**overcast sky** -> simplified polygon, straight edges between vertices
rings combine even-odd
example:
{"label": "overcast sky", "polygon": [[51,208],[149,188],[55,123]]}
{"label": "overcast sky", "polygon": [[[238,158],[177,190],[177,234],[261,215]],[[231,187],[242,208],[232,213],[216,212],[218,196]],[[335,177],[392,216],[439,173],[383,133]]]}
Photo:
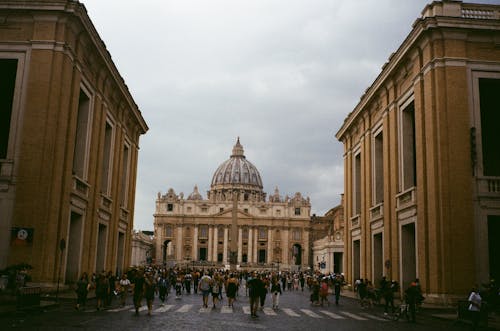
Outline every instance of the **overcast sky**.
{"label": "overcast sky", "polygon": [[271,193],[277,185],[282,196],[299,192],[311,198],[312,212],[321,215],[339,204],[343,186],[343,146],[334,137],[349,112],[353,110],[363,93],[371,84],[392,52],[397,49],[429,0],[331,0],[144,0],[140,1],[96,0],[79,0],[85,4],[89,15],[140,109],[150,129],[140,140],[134,229],[152,230],[157,192],[165,194],[169,187],[188,196],[196,184],[205,198],[214,172],[228,157],[239,135],[246,156],[261,172],[265,192]]}

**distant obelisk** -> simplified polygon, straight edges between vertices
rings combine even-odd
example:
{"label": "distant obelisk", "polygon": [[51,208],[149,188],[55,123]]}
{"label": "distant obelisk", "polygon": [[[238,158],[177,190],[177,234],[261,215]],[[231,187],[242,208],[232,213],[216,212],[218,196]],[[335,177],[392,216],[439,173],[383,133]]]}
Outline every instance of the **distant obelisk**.
{"label": "distant obelisk", "polygon": [[233,193],[232,219],[230,237],[231,238],[230,249],[230,270],[234,272],[237,268],[237,264],[238,236],[237,214],[238,212],[238,191],[235,190]]}

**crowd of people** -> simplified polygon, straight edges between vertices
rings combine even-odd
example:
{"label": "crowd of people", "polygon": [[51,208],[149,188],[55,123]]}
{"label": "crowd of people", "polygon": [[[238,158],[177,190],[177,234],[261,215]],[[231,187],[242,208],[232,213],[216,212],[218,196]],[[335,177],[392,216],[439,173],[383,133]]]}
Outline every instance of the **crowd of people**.
{"label": "crowd of people", "polygon": [[75,288],[77,295],[76,310],[86,305],[89,290],[95,290],[97,311],[109,306],[116,297],[119,301],[120,305],[125,306],[128,295],[132,295],[136,315],[145,299],[148,309],[148,314],[151,315],[153,300],[157,296],[163,306],[172,289],[174,289],[176,299],[180,299],[184,295],[201,293],[203,307],[208,309],[209,303],[214,308],[218,307],[226,294],[228,307],[233,307],[239,293],[240,288],[244,288],[244,295],[248,297],[252,317],[257,317],[257,311],[265,305],[268,293],[272,298],[272,309],[278,309],[280,297],[284,291],[303,291],[306,287],[311,292],[310,301],[313,305],[329,305],[328,294],[333,292],[335,296],[335,304],[339,303],[341,289],[344,284],[343,275],[312,273],[279,271],[235,271],[212,269],[187,269],[151,267],[132,268],[118,277],[111,272],[103,272],[90,275],[83,273],[77,282]]}
{"label": "crowd of people", "polygon": [[[228,307],[233,308],[242,287],[242,294],[248,297],[252,317],[257,317],[258,310],[265,306],[267,296],[271,295],[271,309],[278,309],[281,295],[286,291],[310,291],[310,304],[318,306],[330,305],[329,296],[333,294],[336,306],[339,304],[340,294],[345,283],[344,274],[330,274],[280,271],[233,271],[218,269],[187,269],[151,267],[132,268],[118,277],[111,272],[103,272],[90,275],[83,273],[77,282],[75,288],[77,296],[76,310],[86,305],[87,297],[90,290],[95,290],[97,311],[109,306],[116,297],[121,306],[125,306],[128,296],[132,295],[136,314],[138,314],[144,299],[150,316],[156,295],[163,306],[172,289],[174,289],[176,299],[180,299],[183,294],[202,293],[202,306],[218,308],[226,297]],[[397,310],[394,304],[394,296],[400,291],[398,282],[383,277],[376,288],[368,279],[355,280],[354,289],[358,296],[361,307],[368,308],[383,302],[385,315],[394,314]],[[497,307],[500,293],[494,279],[481,291],[474,287],[468,296],[469,310],[475,325],[477,325],[481,308],[486,299],[492,307]],[[402,292],[410,322],[416,322],[416,312],[424,300],[418,278]]]}

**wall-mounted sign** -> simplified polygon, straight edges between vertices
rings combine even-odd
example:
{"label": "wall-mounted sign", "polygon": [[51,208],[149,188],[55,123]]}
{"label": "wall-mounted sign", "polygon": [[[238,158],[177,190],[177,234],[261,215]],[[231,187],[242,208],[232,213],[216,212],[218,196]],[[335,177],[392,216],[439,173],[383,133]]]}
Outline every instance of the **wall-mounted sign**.
{"label": "wall-mounted sign", "polygon": [[33,240],[34,228],[14,227],[12,228],[11,229],[11,245],[14,246],[22,246],[31,245]]}

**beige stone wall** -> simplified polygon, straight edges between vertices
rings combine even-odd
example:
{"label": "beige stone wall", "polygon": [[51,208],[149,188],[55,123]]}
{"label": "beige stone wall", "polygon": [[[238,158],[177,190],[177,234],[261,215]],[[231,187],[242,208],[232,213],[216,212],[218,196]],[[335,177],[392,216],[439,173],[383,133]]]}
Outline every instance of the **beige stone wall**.
{"label": "beige stone wall", "polygon": [[[2,256],[0,267],[21,262],[32,264],[34,281],[55,282],[60,268],[63,279],[69,263],[76,263],[79,272],[94,272],[96,267],[98,225],[104,223],[108,229],[103,251],[105,269],[114,271],[129,265],[131,232],[133,228],[134,202],[139,136],[147,131],[146,124],[81,4],[62,0],[54,2],[53,7],[38,1],[25,5],[17,1],[0,3],[0,11],[7,19],[0,29],[0,57],[20,56],[23,65],[18,71],[16,91],[20,96],[14,107],[9,142],[13,142],[7,162],[2,162],[2,171],[7,163],[12,165],[12,172],[0,180],[5,185],[0,193],[1,205],[7,204],[12,211],[7,218],[2,217],[2,226],[10,231],[11,226],[34,228],[33,244],[25,246],[9,246]],[[87,160],[83,178],[76,177],[72,171],[80,89],[85,89],[91,100]],[[101,193],[104,134],[106,120],[111,121],[114,131],[111,154],[112,164],[110,186],[106,194]],[[82,214],[81,244],[76,248],[80,253],[68,256],[69,245],[60,258],[59,242],[62,238],[70,245],[70,211]],[[120,203],[124,143],[129,145],[127,200],[125,206]],[[122,234],[122,259],[118,262],[119,230]],[[10,242],[10,237],[3,232],[0,241]],[[22,11],[16,11],[17,6],[23,7]],[[78,262],[69,262],[78,256]]]}
{"label": "beige stone wall", "polygon": [[[417,22],[405,41],[391,57],[381,73],[339,130],[337,137],[344,144],[346,228],[345,243],[346,275],[349,282],[353,282],[355,277],[353,240],[360,240],[359,277],[377,281],[374,272],[373,234],[383,229],[383,261],[389,261],[383,275],[407,285],[408,271],[413,267],[404,263],[408,260],[405,238],[409,225],[415,225],[415,250],[413,254],[416,264],[414,276],[420,279],[424,292],[430,301],[446,301],[462,296],[476,283],[484,282],[488,278],[487,269],[475,262],[486,253],[484,248],[477,249],[477,224],[484,224],[486,218],[475,215],[478,205],[475,187],[478,179],[472,177],[469,128],[476,126],[471,120],[474,112],[473,105],[475,81],[471,78],[474,72],[494,71],[500,74],[500,49],[495,46],[500,34],[498,19],[480,21],[458,17],[428,17]],[[403,173],[401,160],[405,151],[403,147],[401,112],[409,101],[414,103],[416,151],[415,156],[416,185],[408,190],[403,188]],[[383,132],[384,196],[382,205],[376,206],[373,201],[373,161],[376,157],[373,148],[373,133],[381,127]],[[361,207],[359,215],[353,212],[354,193],[353,186],[355,154],[359,152],[361,156]],[[493,197],[492,205],[500,206],[500,197]],[[500,7],[491,7],[497,13]]]}

